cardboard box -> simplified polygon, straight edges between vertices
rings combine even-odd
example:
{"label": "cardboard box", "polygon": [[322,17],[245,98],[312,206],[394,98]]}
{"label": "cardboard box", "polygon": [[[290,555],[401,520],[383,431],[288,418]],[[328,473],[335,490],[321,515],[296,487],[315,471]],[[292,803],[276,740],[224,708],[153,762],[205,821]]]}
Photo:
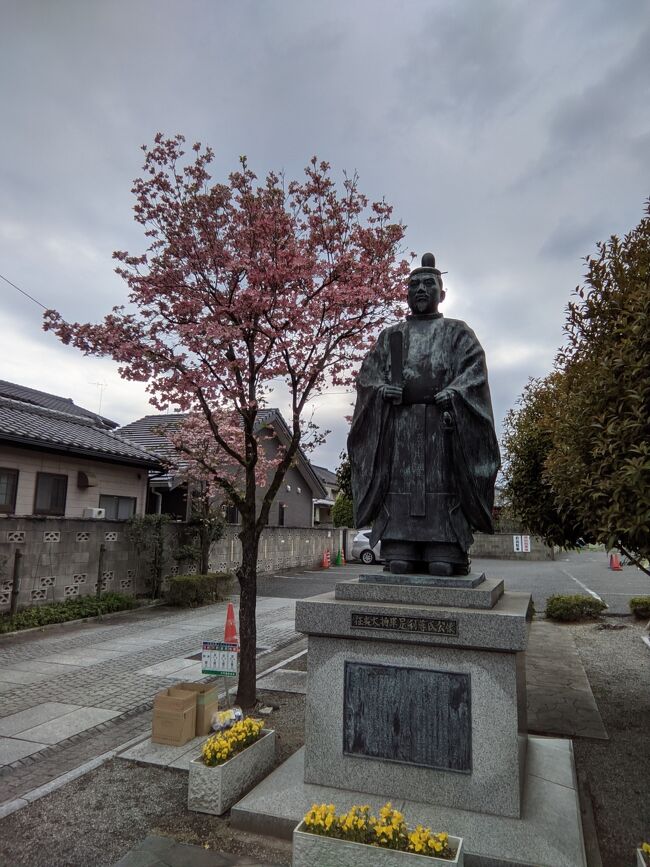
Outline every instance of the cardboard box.
{"label": "cardboard box", "polygon": [[162,744],[180,746],[192,740],[195,736],[196,716],[196,695],[191,692],[170,688],[159,694],[154,698],[152,733],[152,742]]}
{"label": "cardboard box", "polygon": [[196,694],[196,724],[195,735],[206,735],[212,733],[211,722],[212,717],[218,710],[218,687],[215,683],[209,684],[201,683],[183,682],[174,687],[172,691],[179,690],[184,690]]}

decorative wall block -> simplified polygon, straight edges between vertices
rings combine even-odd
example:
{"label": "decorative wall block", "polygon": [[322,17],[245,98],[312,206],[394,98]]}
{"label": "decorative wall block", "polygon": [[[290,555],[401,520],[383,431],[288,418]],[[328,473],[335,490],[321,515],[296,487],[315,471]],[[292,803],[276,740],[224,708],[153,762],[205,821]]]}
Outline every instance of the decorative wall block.
{"label": "decorative wall block", "polygon": [[42,601],[47,599],[47,593],[45,589],[32,589],[31,592],[31,601]]}
{"label": "decorative wall block", "polygon": [[64,587],[64,597],[68,598],[75,597],[79,596],[79,586],[75,584],[67,586]]}
{"label": "decorative wall block", "polygon": [[127,569],[126,572],[126,576],[131,579],[135,578],[135,570],[131,569]]}
{"label": "decorative wall block", "polygon": [[118,535],[117,531],[107,531],[104,535],[104,542],[114,542],[118,540]]}
{"label": "decorative wall block", "polygon": [[11,591],[12,587],[12,582],[10,581],[3,581],[1,582],[0,583],[0,592]]}
{"label": "decorative wall block", "polygon": [[0,606],[5,606],[10,604],[11,598],[11,592],[3,590],[4,591],[0,591]]}
{"label": "decorative wall block", "polygon": [[173,566],[172,566],[170,570],[170,575],[174,576],[178,575],[178,566],[177,564]]}
{"label": "decorative wall block", "polygon": [[187,569],[187,574],[196,574],[197,572],[197,568],[196,564],[191,564]]}
{"label": "decorative wall block", "polygon": [[20,544],[25,542],[25,531],[13,530],[6,533],[7,542],[12,543]]}
{"label": "decorative wall block", "polygon": [[81,531],[76,533],[76,541],[77,543],[89,541],[90,537],[90,533],[87,531]]}
{"label": "decorative wall block", "polygon": [[85,584],[87,581],[87,577],[88,577],[87,573],[74,573],[72,579],[72,583],[75,585]]}
{"label": "decorative wall block", "polygon": [[[99,582],[99,591],[103,591],[107,590],[107,582],[103,580]],[[92,588],[94,592],[97,592],[98,587],[98,583],[95,583]]]}
{"label": "decorative wall block", "polygon": [[56,580],[55,576],[47,576],[39,578],[41,588],[45,588],[54,586]]}
{"label": "decorative wall block", "polygon": [[61,535],[60,531],[44,531],[43,536],[43,541],[47,543],[59,543],[60,541]]}
{"label": "decorative wall block", "polygon": [[110,581],[114,579],[114,572],[113,570],[109,570],[107,571],[103,571],[102,574],[102,582],[106,582]]}
{"label": "decorative wall block", "polygon": [[120,579],[120,590],[124,591],[125,590],[131,590],[132,588],[132,579],[128,578],[124,579]]}

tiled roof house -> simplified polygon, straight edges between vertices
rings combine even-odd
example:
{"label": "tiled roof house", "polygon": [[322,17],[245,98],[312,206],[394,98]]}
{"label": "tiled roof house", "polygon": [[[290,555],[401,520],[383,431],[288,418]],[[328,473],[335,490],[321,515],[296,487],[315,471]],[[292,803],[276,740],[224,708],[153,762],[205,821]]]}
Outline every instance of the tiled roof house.
{"label": "tiled roof house", "polygon": [[0,515],[75,517],[100,516],[102,508],[106,518],[121,519],[144,513],[147,495],[148,473],[159,468],[159,460],[145,449],[117,434],[115,422],[76,405],[71,400],[0,380]]}
{"label": "tiled roof house", "polygon": [[[271,510],[269,526],[308,527],[313,526],[313,511],[312,500],[326,496],[326,492],[320,479],[303,452],[299,451],[295,465],[289,469]],[[158,455],[162,462],[178,459],[168,439],[161,430],[175,428],[187,417],[183,414],[159,414],[144,417],[119,429],[119,435]],[[179,518],[187,517],[187,486],[180,471],[169,470],[151,475],[150,484],[156,503],[150,502],[149,510],[167,512]],[[269,432],[264,442],[270,451],[289,443],[291,433],[278,409],[267,409],[257,415],[257,430],[264,428]],[[229,523],[238,523],[236,510],[226,505],[224,512]],[[263,488],[257,493],[261,497],[265,493]]]}

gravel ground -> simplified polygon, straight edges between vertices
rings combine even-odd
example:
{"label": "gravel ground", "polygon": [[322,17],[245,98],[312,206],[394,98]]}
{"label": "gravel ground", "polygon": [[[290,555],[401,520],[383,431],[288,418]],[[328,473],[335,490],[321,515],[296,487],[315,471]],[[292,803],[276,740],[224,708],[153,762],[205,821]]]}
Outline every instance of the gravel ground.
{"label": "gravel ground", "polygon": [[[182,842],[208,845],[211,849],[253,856],[263,861],[290,864],[290,844],[231,831],[229,820],[190,812],[186,808],[187,776],[182,772],[114,760],[0,822],[0,866],[5,867],[109,867],[149,833],[168,835]],[[634,850],[641,840],[650,840],[650,799],[647,795],[650,766],[650,649],[642,643],[643,625],[628,618],[606,619],[605,625],[623,625],[622,629],[601,628],[593,624],[567,626],[574,638],[610,738],[607,742],[583,739],[573,740],[578,772],[586,772],[591,792],[603,867],[634,867]],[[281,763],[303,743],[304,696],[270,691],[259,696],[261,702],[276,708],[269,719],[277,733],[277,764]],[[303,668],[306,656],[288,664],[288,668]]]}
{"label": "gravel ground", "polygon": [[[187,811],[187,774],[182,771],[132,763],[116,759],[29,806],[9,816],[0,823],[0,866],[5,867],[110,867],[149,833],[171,836],[180,842],[207,845],[210,849],[255,857],[262,861],[289,865],[291,860],[291,844],[231,831],[229,819]],[[260,704],[276,708],[267,719],[276,730],[276,763],[280,764],[302,745],[304,728],[304,697],[294,694],[259,691]]]}

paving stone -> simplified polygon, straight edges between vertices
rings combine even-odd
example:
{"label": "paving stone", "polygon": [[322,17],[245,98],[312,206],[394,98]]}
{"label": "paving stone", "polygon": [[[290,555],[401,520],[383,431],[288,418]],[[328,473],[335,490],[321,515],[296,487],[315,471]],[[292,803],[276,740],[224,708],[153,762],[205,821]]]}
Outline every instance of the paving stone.
{"label": "paving stone", "polygon": [[53,702],[46,702],[9,716],[0,719],[0,735],[9,736],[16,735],[23,731],[33,728],[41,723],[45,723],[82,708],[76,705]]}
{"label": "paving stone", "polygon": [[36,741],[47,744],[54,744],[118,715],[116,712],[92,707],[82,707],[74,711],[42,724],[25,730],[20,733],[20,739],[27,741]]}
{"label": "paving stone", "polygon": [[9,668],[3,668],[0,672],[0,681],[16,685],[40,683],[49,676],[45,673],[39,673],[31,671],[25,671]]}
{"label": "paving stone", "polygon": [[49,676],[53,675],[70,673],[77,667],[67,664],[57,663],[36,659],[17,661],[12,662],[11,668],[14,670],[32,672],[40,674],[45,674]]}
{"label": "paving stone", "polygon": [[8,765],[24,757],[37,752],[45,747],[44,743],[31,742],[10,738],[0,737],[0,765]]}
{"label": "paving stone", "polygon": [[192,668],[195,664],[193,660],[190,660],[180,657],[169,659],[151,666],[140,669],[135,673],[148,676],[158,676],[169,677],[184,669]]}
{"label": "paving stone", "polygon": [[306,672],[287,669],[279,669],[263,677],[258,680],[258,688],[269,691],[281,691],[306,695],[307,676]]}

